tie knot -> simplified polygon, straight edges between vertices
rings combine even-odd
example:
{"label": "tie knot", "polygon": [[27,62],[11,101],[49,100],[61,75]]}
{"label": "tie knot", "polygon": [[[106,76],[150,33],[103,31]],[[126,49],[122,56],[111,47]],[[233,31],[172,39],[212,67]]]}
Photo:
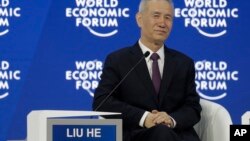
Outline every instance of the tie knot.
{"label": "tie knot", "polygon": [[159,59],[159,55],[157,53],[153,53],[150,57],[150,59],[154,60],[152,61],[157,61]]}

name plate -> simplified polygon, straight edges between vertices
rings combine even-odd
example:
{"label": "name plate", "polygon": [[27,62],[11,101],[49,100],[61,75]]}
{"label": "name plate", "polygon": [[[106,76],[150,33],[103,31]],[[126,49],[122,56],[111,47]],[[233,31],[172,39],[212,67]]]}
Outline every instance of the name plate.
{"label": "name plate", "polygon": [[48,119],[48,134],[47,132],[48,137],[47,140],[50,141],[122,141],[122,121],[119,119]]}

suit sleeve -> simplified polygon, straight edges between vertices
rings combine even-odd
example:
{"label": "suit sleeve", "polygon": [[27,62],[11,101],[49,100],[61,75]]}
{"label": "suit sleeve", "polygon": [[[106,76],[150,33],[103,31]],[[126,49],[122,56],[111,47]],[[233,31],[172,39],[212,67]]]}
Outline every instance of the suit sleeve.
{"label": "suit sleeve", "polygon": [[185,97],[184,104],[175,111],[172,113],[170,113],[170,116],[174,118],[177,124],[176,125],[176,129],[183,130],[193,127],[200,119],[201,105],[200,107],[199,100],[200,100],[199,96],[196,91],[195,78],[195,73],[194,64],[192,60],[191,62],[189,65],[189,66],[187,74],[185,92]]}
{"label": "suit sleeve", "polygon": [[119,55],[113,54],[112,54],[108,56],[105,62],[101,79],[97,88],[95,92],[95,94],[93,102],[93,109],[96,109],[105,98],[108,97],[108,98],[103,104],[97,111],[118,112],[122,114],[121,116],[115,116],[105,117],[108,118],[121,118],[125,124],[134,125],[139,126],[139,122],[145,111],[141,109],[128,104],[122,100],[119,96],[119,87],[110,95],[109,96],[110,93],[116,86],[121,80],[124,76],[122,76],[121,71],[120,69],[119,71],[119,65],[121,65],[119,59]]}

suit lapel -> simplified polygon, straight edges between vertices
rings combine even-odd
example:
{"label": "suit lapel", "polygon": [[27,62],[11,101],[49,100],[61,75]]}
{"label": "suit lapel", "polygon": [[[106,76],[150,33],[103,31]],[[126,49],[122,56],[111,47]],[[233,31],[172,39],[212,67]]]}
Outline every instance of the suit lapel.
{"label": "suit lapel", "polygon": [[165,46],[164,50],[165,54],[165,58],[163,71],[163,75],[160,88],[159,96],[160,104],[161,104],[165,96],[167,95],[167,91],[169,86],[175,69],[174,56]]}
{"label": "suit lapel", "polygon": [[[143,83],[143,84],[147,90],[154,100],[157,105],[159,105],[156,103],[159,103],[157,99],[157,95],[154,88],[152,81],[149,74],[145,59],[139,64],[138,65],[135,69],[136,72],[139,78],[141,83]],[[138,44],[138,42],[132,49],[133,57],[131,57],[132,59],[132,63],[134,64],[140,60],[143,55],[143,54]]]}

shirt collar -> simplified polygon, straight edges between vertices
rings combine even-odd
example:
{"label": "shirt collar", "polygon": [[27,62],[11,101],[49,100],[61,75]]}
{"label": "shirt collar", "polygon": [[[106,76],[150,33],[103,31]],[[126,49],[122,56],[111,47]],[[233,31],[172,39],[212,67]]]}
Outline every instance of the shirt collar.
{"label": "shirt collar", "polygon": [[[155,53],[146,46],[139,40],[139,45],[143,53],[143,54],[148,51],[150,52],[150,56],[152,53]],[[160,60],[164,59],[165,55],[164,54],[164,44],[156,53],[159,55],[160,59],[158,60]],[[147,57],[146,60],[147,62],[150,61],[150,57]]]}

